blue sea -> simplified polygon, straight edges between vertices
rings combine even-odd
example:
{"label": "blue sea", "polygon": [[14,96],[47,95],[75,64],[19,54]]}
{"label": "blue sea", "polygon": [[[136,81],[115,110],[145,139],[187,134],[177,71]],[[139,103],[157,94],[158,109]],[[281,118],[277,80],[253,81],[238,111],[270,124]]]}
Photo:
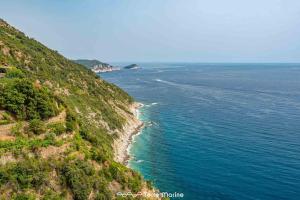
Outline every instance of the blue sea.
{"label": "blue sea", "polygon": [[128,165],[137,170],[147,179],[151,180],[160,191],[185,193],[183,199],[191,200],[300,200],[300,64],[202,64],[180,63],[148,63],[140,65],[143,69],[135,70],[123,70],[99,75],[110,82],[114,83],[124,89],[138,101],[145,105],[140,111],[140,118],[145,122],[146,126],[139,136],[135,137],[130,152],[133,158]]}

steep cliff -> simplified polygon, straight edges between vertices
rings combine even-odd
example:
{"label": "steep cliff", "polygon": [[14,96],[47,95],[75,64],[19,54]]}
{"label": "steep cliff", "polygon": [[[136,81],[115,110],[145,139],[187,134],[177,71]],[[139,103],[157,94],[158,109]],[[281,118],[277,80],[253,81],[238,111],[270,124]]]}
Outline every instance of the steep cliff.
{"label": "steep cliff", "polygon": [[139,174],[115,161],[114,156],[115,141],[124,133],[126,128],[135,126],[136,120],[132,110],[133,100],[128,94],[116,86],[101,79],[94,73],[83,66],[73,62],[35,40],[28,37],[4,21],[0,20],[0,140],[0,199],[118,199],[117,192],[128,192],[151,191],[151,186],[143,180]]}

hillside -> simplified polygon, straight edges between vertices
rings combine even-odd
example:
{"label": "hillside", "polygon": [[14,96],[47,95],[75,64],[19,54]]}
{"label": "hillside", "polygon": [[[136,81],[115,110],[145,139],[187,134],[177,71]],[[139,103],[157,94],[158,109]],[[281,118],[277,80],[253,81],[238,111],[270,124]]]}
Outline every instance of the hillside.
{"label": "hillside", "polygon": [[137,173],[114,160],[115,141],[122,136],[128,127],[134,127],[136,122],[132,107],[133,99],[126,93],[116,86],[98,78],[96,74],[82,66],[71,61],[21,32],[0,19],[0,199],[134,199],[129,197],[123,198],[117,196],[116,192],[127,192],[152,191],[150,185]]}
{"label": "hillside", "polygon": [[101,62],[102,61],[97,60],[93,59],[95,60],[83,59],[79,59],[77,60],[73,60],[74,62],[85,66],[89,68],[92,68],[97,65],[109,65],[109,64]]}

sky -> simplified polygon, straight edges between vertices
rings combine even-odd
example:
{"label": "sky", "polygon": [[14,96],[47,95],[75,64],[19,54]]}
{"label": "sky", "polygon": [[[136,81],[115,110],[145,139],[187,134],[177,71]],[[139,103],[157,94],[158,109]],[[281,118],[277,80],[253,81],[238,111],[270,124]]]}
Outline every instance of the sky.
{"label": "sky", "polygon": [[58,51],[68,58],[75,59],[83,58],[96,59],[107,62],[300,62],[300,0],[295,0],[0,0],[0,17],[19,29],[31,37]]}

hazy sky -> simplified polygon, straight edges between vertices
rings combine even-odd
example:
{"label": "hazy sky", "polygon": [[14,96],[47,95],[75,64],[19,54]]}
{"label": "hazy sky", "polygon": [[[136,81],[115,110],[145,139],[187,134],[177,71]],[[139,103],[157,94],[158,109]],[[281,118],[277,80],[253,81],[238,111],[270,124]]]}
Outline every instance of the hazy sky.
{"label": "hazy sky", "polygon": [[4,19],[27,34],[70,58],[94,58],[107,62],[130,61],[168,61],[211,62],[300,62],[300,0],[0,0],[0,17]]}

